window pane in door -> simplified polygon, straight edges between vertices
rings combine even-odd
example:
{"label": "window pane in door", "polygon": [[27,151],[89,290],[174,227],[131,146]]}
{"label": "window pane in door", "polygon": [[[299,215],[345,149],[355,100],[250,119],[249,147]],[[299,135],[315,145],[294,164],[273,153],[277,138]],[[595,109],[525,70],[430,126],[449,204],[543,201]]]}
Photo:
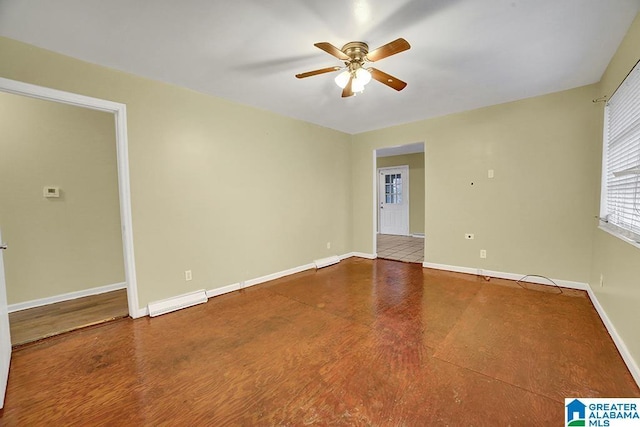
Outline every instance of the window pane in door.
{"label": "window pane in door", "polygon": [[392,204],[402,204],[402,194],[403,190],[402,179],[402,174],[397,174],[393,173],[391,174],[385,174],[385,180],[384,197],[385,203]]}

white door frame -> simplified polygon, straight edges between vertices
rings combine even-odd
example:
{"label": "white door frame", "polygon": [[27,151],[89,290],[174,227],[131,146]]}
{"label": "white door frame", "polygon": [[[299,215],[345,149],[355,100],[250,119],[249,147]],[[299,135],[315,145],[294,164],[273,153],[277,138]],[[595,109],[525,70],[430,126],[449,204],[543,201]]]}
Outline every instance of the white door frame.
{"label": "white door frame", "polygon": [[[8,381],[8,375],[10,367],[12,349],[10,333],[9,317],[4,274],[3,259],[3,249],[0,249],[0,409],[3,409]],[[0,245],[3,245],[2,237],[0,231]]]}
{"label": "white door frame", "polygon": [[373,203],[373,210],[372,208],[373,216],[373,223],[372,252],[374,258],[377,258],[377,235],[378,225],[377,221],[378,215],[378,204],[377,200],[378,196],[378,183],[377,160],[377,149],[372,149],[372,161],[373,163],[371,168],[373,177],[372,181]]}
{"label": "white door frame", "polygon": [[14,94],[81,107],[114,114],[115,119],[118,177],[122,236],[124,260],[125,277],[127,288],[129,315],[133,318],[137,318],[146,314],[138,306],[138,296],[132,230],[131,196],[130,191],[127,128],[126,105],[110,101],[25,83],[0,77],[0,91]]}
{"label": "white door frame", "polygon": [[[386,150],[386,149],[403,147],[405,145],[414,145],[412,144],[406,144],[397,146],[374,148],[371,152],[371,159],[372,163],[371,174],[372,208],[371,212],[372,214],[372,254],[375,259],[377,256],[377,234],[378,226],[377,222],[378,208],[377,198],[378,190],[377,156],[378,150]],[[422,144],[422,148],[421,152],[426,152],[425,142],[423,141],[418,144]],[[422,179],[426,180],[426,174]]]}
{"label": "white door frame", "polygon": [[388,170],[401,170],[404,178],[402,184],[402,196],[405,203],[402,203],[404,211],[403,213],[406,217],[406,232],[402,235],[410,235],[410,205],[409,190],[410,186],[409,173],[409,165],[400,165],[398,166],[380,167],[376,169],[377,183],[377,219],[378,217],[377,226],[377,232],[381,233],[380,196],[382,190],[380,186],[380,173],[383,173]]}

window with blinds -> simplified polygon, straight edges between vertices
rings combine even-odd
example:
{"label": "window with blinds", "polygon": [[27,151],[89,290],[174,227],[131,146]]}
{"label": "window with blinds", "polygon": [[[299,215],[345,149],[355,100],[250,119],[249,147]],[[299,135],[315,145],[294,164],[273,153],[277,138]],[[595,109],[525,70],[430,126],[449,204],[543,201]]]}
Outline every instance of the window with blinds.
{"label": "window with blinds", "polygon": [[603,166],[601,215],[612,230],[636,242],[640,242],[640,61],[635,66],[607,103],[605,109],[604,145]]}

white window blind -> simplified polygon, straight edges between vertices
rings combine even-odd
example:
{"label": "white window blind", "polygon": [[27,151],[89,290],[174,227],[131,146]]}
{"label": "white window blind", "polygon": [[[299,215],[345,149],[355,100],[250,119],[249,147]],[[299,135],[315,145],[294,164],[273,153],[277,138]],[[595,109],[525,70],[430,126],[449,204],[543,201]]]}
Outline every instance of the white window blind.
{"label": "white window blind", "polygon": [[603,167],[603,202],[601,208],[601,214],[614,231],[636,242],[640,242],[640,61],[629,74],[605,106],[604,150]]}

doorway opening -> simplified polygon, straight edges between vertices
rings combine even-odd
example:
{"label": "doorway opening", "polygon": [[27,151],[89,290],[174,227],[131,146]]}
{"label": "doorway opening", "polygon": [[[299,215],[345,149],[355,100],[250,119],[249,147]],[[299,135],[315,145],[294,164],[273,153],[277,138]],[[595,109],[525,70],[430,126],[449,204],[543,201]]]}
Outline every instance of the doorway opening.
{"label": "doorway opening", "polygon": [[[116,206],[116,214],[119,218],[119,223],[116,227],[121,236],[118,248],[124,267],[122,282],[90,289],[86,292],[83,290],[66,293],[53,297],[30,301],[23,307],[15,308],[21,304],[14,304],[12,317],[22,318],[26,317],[33,323],[46,323],[47,312],[52,313],[80,314],[78,321],[82,327],[97,323],[82,317],[82,312],[95,313],[114,304],[124,306],[125,314],[135,318],[140,317],[143,313],[138,307],[137,287],[133,254],[133,242],[131,232],[132,226],[129,181],[128,155],[126,125],[126,108],[124,104],[93,98],[0,78],[0,91],[31,98],[79,107],[85,109],[109,113],[112,128],[115,127],[115,139],[117,174],[117,194],[115,203],[119,203],[119,210]],[[64,326],[57,326],[60,333],[76,327]],[[7,242],[9,247],[11,251],[11,242]],[[51,303],[51,305],[42,305],[41,303]],[[44,332],[45,336],[51,333]],[[29,310],[32,314],[28,315]]]}
{"label": "doorway opening", "polygon": [[424,142],[374,150],[374,252],[380,258],[396,260],[405,262],[420,263],[424,262],[424,251],[425,241],[424,236],[425,180],[424,155]]}

